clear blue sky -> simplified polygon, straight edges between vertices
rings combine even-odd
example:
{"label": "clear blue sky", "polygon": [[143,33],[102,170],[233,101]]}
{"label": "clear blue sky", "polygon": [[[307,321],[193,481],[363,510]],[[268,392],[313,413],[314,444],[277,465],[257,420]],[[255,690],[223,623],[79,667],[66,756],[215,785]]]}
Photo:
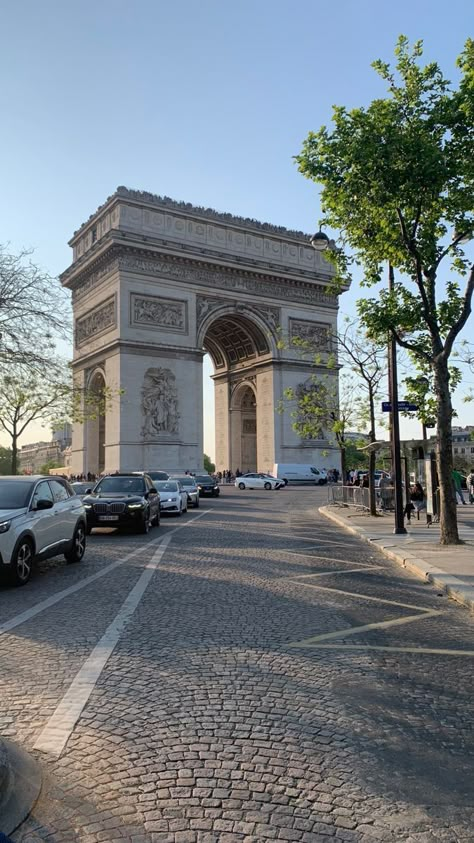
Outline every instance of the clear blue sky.
{"label": "clear blue sky", "polygon": [[[2,5],[0,48],[2,132],[0,136],[1,187],[0,242],[11,242],[12,248],[35,247],[37,262],[57,274],[71,262],[67,242],[74,230],[121,184],[311,232],[318,217],[318,189],[299,175],[292,159],[309,131],[330,120],[332,104],[360,105],[383,93],[382,84],[369,65],[374,58],[390,59],[399,33],[425,40],[425,58],[438,60],[449,78],[455,77],[455,59],[474,27],[473,0],[453,0],[447,5],[431,0],[340,0],[332,5],[318,0],[177,0],[168,3],[163,0],[82,0],[74,3],[61,0],[6,0]],[[343,311],[351,311],[358,294],[355,288],[342,299]]]}

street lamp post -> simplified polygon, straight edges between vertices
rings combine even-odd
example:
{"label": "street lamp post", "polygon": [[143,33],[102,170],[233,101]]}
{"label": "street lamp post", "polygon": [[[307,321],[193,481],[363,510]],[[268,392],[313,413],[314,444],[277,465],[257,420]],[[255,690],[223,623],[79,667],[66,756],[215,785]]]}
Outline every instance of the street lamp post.
{"label": "street lamp post", "polygon": [[[397,349],[395,336],[391,335],[389,339],[389,398],[391,409],[390,416],[391,426],[390,435],[391,439],[392,467],[394,478],[394,491],[395,517],[394,534],[406,534],[406,529],[404,525],[404,515],[401,462],[400,443],[400,435],[398,401]],[[389,262],[389,293],[393,292],[394,282],[394,275],[393,266]]]}

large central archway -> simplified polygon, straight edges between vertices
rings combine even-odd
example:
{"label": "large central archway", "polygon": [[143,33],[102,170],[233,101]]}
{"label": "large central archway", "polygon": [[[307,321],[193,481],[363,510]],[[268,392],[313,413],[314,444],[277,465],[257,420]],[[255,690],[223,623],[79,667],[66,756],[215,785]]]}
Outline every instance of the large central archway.
{"label": "large central archway", "polygon": [[[268,385],[271,390],[271,373],[272,361],[276,353],[276,342],[269,326],[265,326],[258,316],[228,311],[213,315],[203,325],[201,335],[202,348],[210,355],[214,368],[213,378],[215,385],[215,437],[216,469],[222,471],[239,469],[244,472],[260,469],[270,470],[272,455],[266,452],[265,443],[268,437],[260,436],[260,425],[263,431],[273,424],[273,402],[268,400]],[[266,389],[267,401],[263,394]]]}

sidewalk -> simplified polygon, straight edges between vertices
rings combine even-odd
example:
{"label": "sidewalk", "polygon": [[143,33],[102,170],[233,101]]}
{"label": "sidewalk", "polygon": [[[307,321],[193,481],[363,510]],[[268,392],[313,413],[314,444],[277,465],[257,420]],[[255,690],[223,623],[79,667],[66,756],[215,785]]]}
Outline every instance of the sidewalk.
{"label": "sidewalk", "polygon": [[365,512],[342,506],[327,505],[319,508],[321,514],[341,527],[381,550],[384,554],[412,572],[447,592],[451,597],[474,611],[474,506],[458,506],[459,535],[466,544],[447,547],[439,545],[439,525],[426,526],[426,513],[420,514],[420,522],[412,518],[411,523],[405,521],[407,535],[393,535],[394,517],[393,512],[373,518]]}

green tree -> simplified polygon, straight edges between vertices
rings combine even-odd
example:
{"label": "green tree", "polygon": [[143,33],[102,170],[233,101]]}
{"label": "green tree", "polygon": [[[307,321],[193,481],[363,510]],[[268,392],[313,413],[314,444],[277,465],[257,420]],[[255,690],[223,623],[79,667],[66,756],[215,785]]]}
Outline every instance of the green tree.
{"label": "green tree", "polygon": [[204,466],[204,470],[210,474],[213,474],[215,471],[215,465],[207,454],[204,454],[203,461]]}
{"label": "green tree", "polygon": [[57,462],[53,460],[49,460],[44,464],[40,467],[39,472],[41,474],[48,475],[50,470],[56,468],[60,467],[60,466]]}
{"label": "green tree", "polygon": [[121,394],[122,390],[85,390],[77,388],[74,384],[69,366],[57,360],[46,369],[23,364],[10,366],[8,374],[3,373],[0,367],[0,430],[9,436],[11,443],[11,459],[10,474],[15,475],[18,470],[18,440],[33,422],[40,421],[51,427],[69,421],[82,422],[105,414],[116,393]]}
{"label": "green tree", "polygon": [[11,449],[0,446],[0,475],[9,475],[11,471],[11,459],[12,455],[11,453]]}
{"label": "green tree", "polygon": [[[437,462],[440,485],[440,540],[442,544],[458,543],[456,501],[452,484],[452,415],[450,359],[455,342],[470,316],[474,281],[474,266],[468,261],[462,244],[474,229],[474,41],[469,38],[458,61],[461,81],[455,90],[444,77],[436,62],[421,66],[422,42],[416,42],[411,50],[407,39],[401,36],[396,47],[396,68],[378,59],[373,66],[388,86],[388,97],[375,100],[366,108],[335,107],[331,131],[324,127],[308,136],[297,159],[301,173],[322,185],[323,222],[340,231],[340,248],[330,253],[339,282],[349,280],[354,264],[362,266],[366,285],[372,286],[380,282],[385,261],[402,273],[402,280],[396,280],[392,291],[381,290],[378,297],[360,300],[358,309],[372,337],[380,342],[390,334],[410,353],[421,371],[430,369],[436,401]],[[458,276],[466,280],[462,293]]]}

